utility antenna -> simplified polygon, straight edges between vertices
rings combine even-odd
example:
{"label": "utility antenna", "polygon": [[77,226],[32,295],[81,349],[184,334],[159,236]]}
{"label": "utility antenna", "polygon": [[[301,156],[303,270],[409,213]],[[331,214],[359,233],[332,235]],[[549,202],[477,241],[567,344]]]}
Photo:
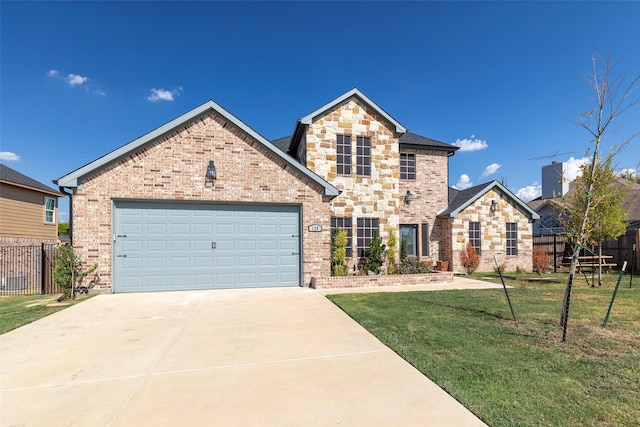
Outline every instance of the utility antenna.
{"label": "utility antenna", "polygon": [[559,150],[556,150],[556,152],[550,155],[543,156],[531,158],[527,159],[530,160],[535,160],[548,159],[552,159],[559,156],[564,155],[571,154],[575,153],[575,151],[571,152],[567,152],[559,153]]}

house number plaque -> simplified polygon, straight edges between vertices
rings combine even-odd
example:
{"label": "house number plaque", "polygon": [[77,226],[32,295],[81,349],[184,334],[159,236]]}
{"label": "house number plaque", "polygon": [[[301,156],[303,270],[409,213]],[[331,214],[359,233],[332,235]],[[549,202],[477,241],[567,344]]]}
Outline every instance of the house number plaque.
{"label": "house number plaque", "polygon": [[318,224],[313,224],[309,226],[308,229],[309,232],[321,232],[322,230],[322,226]]}

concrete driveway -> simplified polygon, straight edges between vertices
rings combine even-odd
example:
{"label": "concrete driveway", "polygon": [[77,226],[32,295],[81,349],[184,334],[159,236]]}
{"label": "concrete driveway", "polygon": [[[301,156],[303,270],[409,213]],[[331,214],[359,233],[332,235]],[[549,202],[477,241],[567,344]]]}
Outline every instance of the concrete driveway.
{"label": "concrete driveway", "polygon": [[484,424],[455,400],[353,321],[318,292],[303,288],[277,288],[273,289],[229,290],[100,295],[0,337],[1,368],[0,425],[8,426],[334,426],[480,426]]}

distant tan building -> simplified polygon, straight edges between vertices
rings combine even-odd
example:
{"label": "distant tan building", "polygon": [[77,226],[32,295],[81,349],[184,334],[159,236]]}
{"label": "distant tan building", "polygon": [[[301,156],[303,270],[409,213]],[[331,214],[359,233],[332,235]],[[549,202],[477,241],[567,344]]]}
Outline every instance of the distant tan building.
{"label": "distant tan building", "polygon": [[0,163],[0,246],[28,246],[39,245],[43,243],[52,244],[57,242],[58,236],[57,228],[58,218],[58,198],[64,195],[49,187]]}

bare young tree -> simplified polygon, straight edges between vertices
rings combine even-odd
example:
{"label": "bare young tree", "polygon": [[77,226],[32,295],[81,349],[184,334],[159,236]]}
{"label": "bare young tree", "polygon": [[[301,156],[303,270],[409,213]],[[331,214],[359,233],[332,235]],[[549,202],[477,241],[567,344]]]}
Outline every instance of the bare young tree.
{"label": "bare young tree", "polygon": [[[602,165],[599,156],[599,152],[603,138],[615,131],[613,127],[622,114],[640,103],[640,75],[628,81],[624,75],[612,75],[615,64],[611,62],[610,58],[603,59],[596,55],[592,58],[593,72],[588,78],[588,84],[593,92],[595,105],[592,110],[580,114],[576,124],[587,131],[592,137],[590,150],[593,149],[587,175],[583,177],[586,190],[584,195],[585,199],[576,233],[576,238],[572,251],[570,269],[564,295],[560,320],[563,331],[562,341],[566,341],[566,336],[572,286],[579,254],[582,247],[589,238],[586,234],[589,212],[592,207],[591,196],[594,192],[597,172]],[[629,144],[640,132],[635,130],[629,137],[623,139],[619,145],[610,151],[611,156]]]}

